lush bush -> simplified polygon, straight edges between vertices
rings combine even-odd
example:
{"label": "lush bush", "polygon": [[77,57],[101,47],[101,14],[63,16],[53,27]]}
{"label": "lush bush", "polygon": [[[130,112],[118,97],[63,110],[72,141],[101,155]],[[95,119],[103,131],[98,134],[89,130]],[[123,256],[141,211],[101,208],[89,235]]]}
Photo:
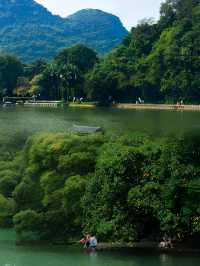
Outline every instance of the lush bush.
{"label": "lush bush", "polygon": [[41,228],[41,223],[42,219],[41,215],[34,211],[27,209],[29,210],[21,211],[15,215],[13,219],[15,226],[16,232],[20,233],[23,232],[27,233],[30,232],[37,233],[39,228]]}
{"label": "lush bush", "polygon": [[[25,163],[24,175],[19,183],[15,188],[13,195],[16,204],[17,212],[16,217],[22,212],[30,210],[42,215],[42,223],[40,223],[40,228],[37,227],[40,236],[47,238],[61,238],[68,235],[75,234],[79,235],[82,229],[82,208],[80,202],[85,190],[86,183],[90,175],[94,172],[98,153],[103,141],[103,135],[80,136],[67,134],[39,134],[29,139],[26,145],[23,156]],[[18,231],[24,232],[23,226],[19,227],[14,217],[14,223]],[[25,222],[23,215],[20,221]]]}
{"label": "lush bush", "polygon": [[0,226],[3,227],[8,227],[12,226],[12,218],[15,211],[15,205],[13,199],[4,197],[1,193],[0,196]]}
{"label": "lush bush", "polygon": [[190,237],[191,235],[199,233],[199,204],[200,200],[199,157],[199,138],[188,136],[180,140],[174,140],[150,141],[148,138],[125,141],[110,142],[103,147],[103,151],[98,159],[97,167],[93,178],[87,183],[86,192],[83,198],[84,220],[84,231],[90,230],[99,236],[102,240],[113,240],[130,241],[146,238],[154,240],[164,235],[168,235],[177,239],[182,239]]}
{"label": "lush bush", "polygon": [[96,234],[101,241],[110,241],[131,242],[146,238],[154,240],[166,235],[180,240],[199,235],[200,199],[200,137],[195,134],[189,134],[179,139],[151,139],[147,136],[139,135],[126,136],[119,138],[111,138],[98,134],[83,136],[68,134],[54,134],[47,133],[36,135],[30,138],[21,154],[8,161],[1,161],[0,172],[0,204],[1,212],[0,219],[1,225],[6,225],[14,215],[13,223],[17,231],[22,234],[32,233],[39,238],[63,240],[80,236],[82,232]]}

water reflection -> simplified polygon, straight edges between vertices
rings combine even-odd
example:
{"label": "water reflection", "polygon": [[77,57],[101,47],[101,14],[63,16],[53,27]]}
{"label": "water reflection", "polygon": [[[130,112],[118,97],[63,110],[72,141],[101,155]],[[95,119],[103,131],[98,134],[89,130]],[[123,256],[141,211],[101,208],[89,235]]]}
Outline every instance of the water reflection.
{"label": "water reflection", "polygon": [[97,259],[98,253],[95,251],[91,251],[90,253],[89,251],[89,255],[92,262],[96,261],[98,258]]}
{"label": "water reflection", "polygon": [[165,254],[160,254],[160,265],[166,265],[164,266],[169,265],[169,256]]}

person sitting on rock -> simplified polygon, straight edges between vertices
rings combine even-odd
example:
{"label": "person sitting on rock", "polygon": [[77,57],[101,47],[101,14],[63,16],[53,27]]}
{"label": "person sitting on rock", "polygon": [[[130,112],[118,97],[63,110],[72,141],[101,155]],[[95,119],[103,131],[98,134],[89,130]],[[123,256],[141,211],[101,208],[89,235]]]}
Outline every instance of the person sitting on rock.
{"label": "person sitting on rock", "polygon": [[90,237],[90,248],[96,248],[97,246],[97,238],[95,236],[91,236],[93,237]]}
{"label": "person sitting on rock", "polygon": [[84,236],[84,238],[79,241],[80,243],[84,245],[84,248],[89,248],[90,246],[90,238],[91,238],[89,234],[88,234]]}

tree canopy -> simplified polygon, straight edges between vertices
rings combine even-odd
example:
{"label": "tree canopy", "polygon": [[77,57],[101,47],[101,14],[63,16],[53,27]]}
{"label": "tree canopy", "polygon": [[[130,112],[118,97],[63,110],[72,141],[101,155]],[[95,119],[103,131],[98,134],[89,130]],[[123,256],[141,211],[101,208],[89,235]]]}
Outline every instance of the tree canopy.
{"label": "tree canopy", "polygon": [[98,133],[86,136],[67,134],[43,133],[30,138],[22,151],[11,159],[1,158],[0,171],[0,206],[1,210],[0,225],[12,225],[12,218],[16,231],[22,236],[30,233],[41,239],[66,241],[72,238],[78,238],[83,233],[96,234],[101,241],[110,241],[133,242],[143,239],[156,240],[165,236],[171,237],[177,241],[198,237],[200,232],[200,211],[199,207],[200,195],[199,163],[200,141],[199,135],[186,135],[178,139],[158,139],[152,140],[148,136],[135,134],[131,136],[115,137],[110,138]]}
{"label": "tree canopy", "polygon": [[[151,19],[144,19],[135,27],[131,31],[121,44],[103,57],[98,58],[96,53],[92,49],[80,44],[73,47],[61,50],[53,60],[46,63],[42,60],[38,60],[28,65],[24,65],[22,72],[22,64],[16,59],[10,56],[1,56],[1,67],[0,72],[2,77],[0,81],[1,94],[7,91],[10,96],[12,93],[33,95],[34,93],[40,95],[42,99],[48,100],[67,99],[75,97],[84,98],[91,101],[96,101],[102,104],[106,104],[114,102],[136,102],[139,98],[150,103],[175,103],[182,100],[186,103],[199,103],[200,93],[199,64],[200,48],[200,24],[199,20],[200,8],[199,1],[191,0],[168,0],[161,4],[160,15],[160,20],[156,22]],[[8,68],[7,61],[12,59],[12,70],[10,61]]]}
{"label": "tree canopy", "polygon": [[181,99],[187,102],[199,103],[199,53],[199,46],[200,42],[199,37],[199,14],[200,6],[199,1],[187,0],[168,0],[162,4],[160,20],[156,23],[150,20],[143,20],[137,27],[133,28],[130,34],[121,45],[102,60],[89,74],[87,88],[89,97],[94,97],[104,101],[110,96],[117,101],[135,101],[139,96],[148,102],[175,102]]}
{"label": "tree canopy", "polygon": [[13,92],[14,89],[16,88],[17,84],[18,77],[22,75],[23,73],[23,68],[22,64],[15,56],[7,55],[0,55],[0,95],[1,97],[7,95],[11,96]]}

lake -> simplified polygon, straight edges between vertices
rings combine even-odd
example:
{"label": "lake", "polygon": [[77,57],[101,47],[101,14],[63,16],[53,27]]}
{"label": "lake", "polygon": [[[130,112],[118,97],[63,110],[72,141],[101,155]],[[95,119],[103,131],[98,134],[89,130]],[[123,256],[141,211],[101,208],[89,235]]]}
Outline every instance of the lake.
{"label": "lake", "polygon": [[195,255],[181,255],[151,254],[152,253],[146,254],[139,253],[133,254],[128,253],[112,252],[107,252],[85,253],[81,247],[74,248],[70,247],[60,246],[15,246],[15,233],[11,230],[0,230],[0,266],[200,266],[200,257]]}
{"label": "lake", "polygon": [[181,136],[182,134],[194,131],[200,132],[200,113],[193,111],[167,110],[123,110],[107,108],[85,109],[73,108],[21,107],[16,107],[0,108],[0,145],[4,145],[7,149],[20,146],[24,143],[28,136],[40,131],[65,132],[75,124],[79,125],[102,126],[107,134],[113,134],[117,135],[130,134],[134,132],[139,132],[146,133],[154,137],[167,136]]}

